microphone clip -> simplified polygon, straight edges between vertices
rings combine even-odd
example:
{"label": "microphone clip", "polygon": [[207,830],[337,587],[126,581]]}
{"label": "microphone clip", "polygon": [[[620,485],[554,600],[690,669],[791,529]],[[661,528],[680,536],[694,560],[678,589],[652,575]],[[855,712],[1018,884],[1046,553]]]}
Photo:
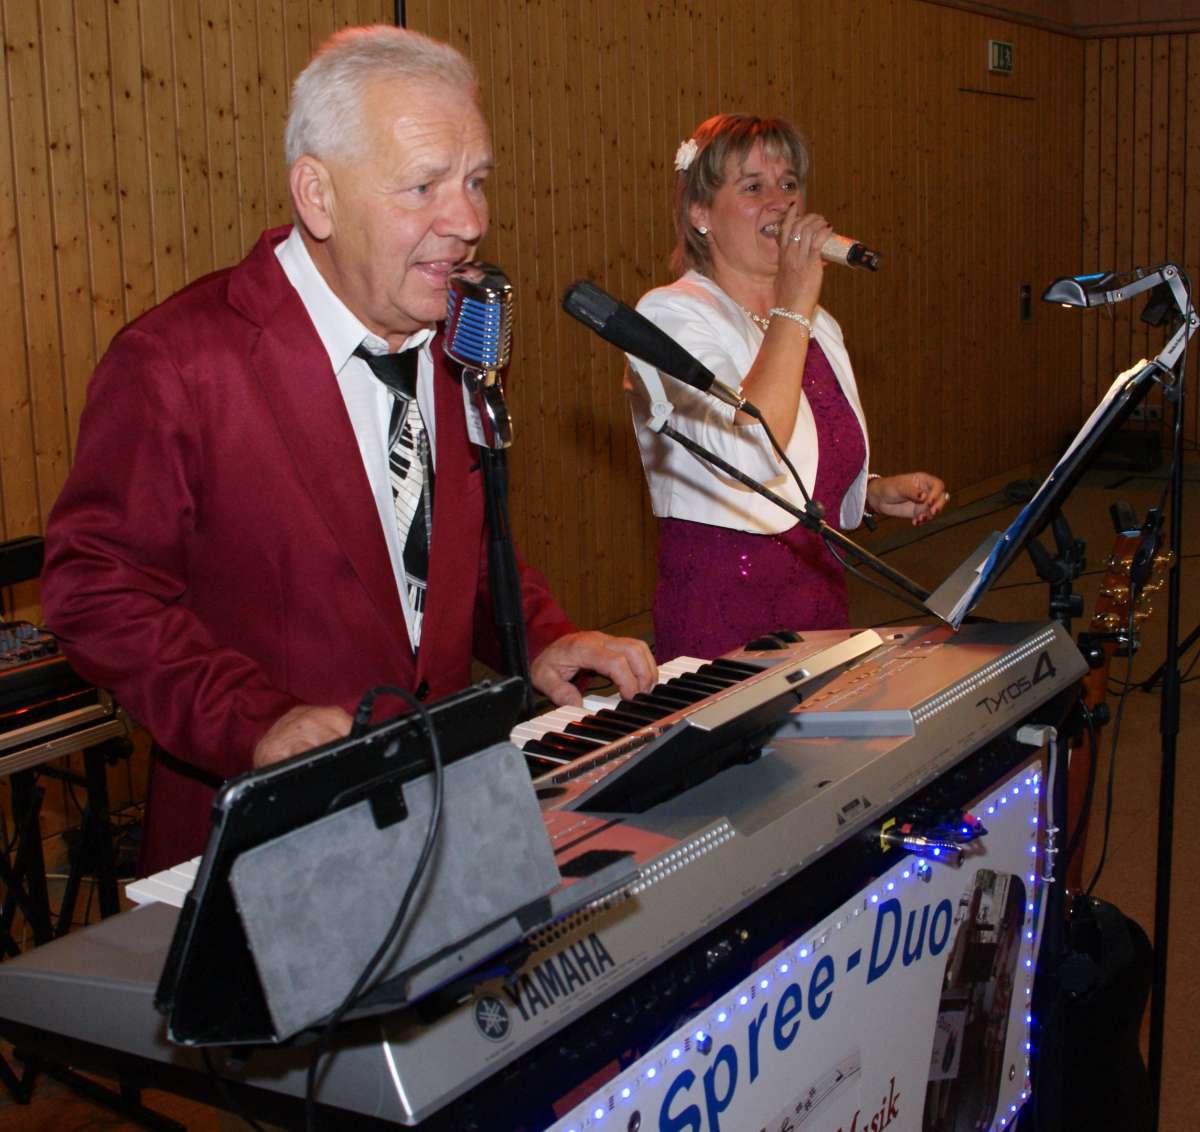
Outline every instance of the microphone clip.
{"label": "microphone clip", "polygon": [[499,371],[485,370],[464,366],[461,372],[463,384],[478,415],[483,434],[482,445],[495,450],[508,449],[513,443],[512,423],[503,394],[501,375]]}

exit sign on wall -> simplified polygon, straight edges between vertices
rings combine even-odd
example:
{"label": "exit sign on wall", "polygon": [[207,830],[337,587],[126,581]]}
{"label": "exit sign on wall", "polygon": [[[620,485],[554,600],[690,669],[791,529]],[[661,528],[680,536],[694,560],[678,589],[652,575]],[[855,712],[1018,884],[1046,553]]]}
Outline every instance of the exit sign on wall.
{"label": "exit sign on wall", "polygon": [[1013,47],[1011,43],[995,40],[989,40],[989,71],[1007,74],[1013,73]]}

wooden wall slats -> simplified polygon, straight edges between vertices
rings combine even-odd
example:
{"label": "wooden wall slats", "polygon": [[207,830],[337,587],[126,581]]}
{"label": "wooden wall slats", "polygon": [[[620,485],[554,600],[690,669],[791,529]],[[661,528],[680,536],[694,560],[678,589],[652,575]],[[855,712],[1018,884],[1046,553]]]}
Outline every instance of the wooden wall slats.
{"label": "wooden wall slats", "polygon": [[24,298],[26,359],[33,447],[33,479],[38,509],[44,514],[54,499],[68,468],[68,445],[61,376],[61,359],[54,236],[42,54],[40,50],[40,8],[37,4],[11,3],[6,6],[12,138],[23,143],[14,165],[20,270]]}
{"label": "wooden wall slats", "polygon": [[263,128],[261,105],[262,92],[259,63],[257,11],[254,5],[234,0],[231,4],[232,108],[236,150],[236,190],[240,205],[238,209],[239,246],[245,248],[268,224],[266,171],[264,165]]}
{"label": "wooden wall slats", "polygon": [[208,140],[208,188],[212,204],[212,226],[215,263],[217,267],[237,261],[243,251],[243,237],[240,211],[238,207],[238,160],[233,81],[232,36],[229,6],[214,4],[202,11],[200,38],[204,78],[205,116]]}
{"label": "wooden wall slats", "polygon": [[[1187,228],[1182,242],[1184,266],[1195,286],[1200,277],[1200,36],[1188,36],[1187,67],[1186,155],[1184,161],[1184,175],[1185,191],[1184,216]],[[1188,368],[1190,419],[1188,423],[1188,438],[1195,443],[1200,434],[1200,396],[1196,395],[1200,363],[1197,358],[1200,350],[1189,350]]]}
{"label": "wooden wall slats", "polygon": [[140,23],[136,4],[110,4],[108,11],[110,45],[114,45],[110,82],[113,101],[119,226],[125,313],[127,321],[156,302],[151,202],[146,125],[146,101],[142,78]]}
{"label": "wooden wall slats", "polygon": [[[1085,46],[1083,99],[1084,103],[1084,133],[1080,181],[1082,193],[1081,253],[1078,270],[1084,272],[1092,270],[1098,262],[1100,235],[1099,227],[1101,194],[1101,46],[1099,41],[1089,41]],[[1098,370],[1098,320],[1088,319],[1082,328],[1081,377],[1080,395],[1082,401],[1095,403],[1099,398],[1096,387]]]}
{"label": "wooden wall slats", "polygon": [[287,45],[285,8],[293,7],[282,0],[258,0],[259,36],[258,63],[261,83],[258,128],[261,140],[264,190],[267,227],[273,227],[288,222],[292,211],[287,195],[276,188],[285,176],[286,168],[282,130],[282,112],[289,100],[290,79],[294,72],[288,65]]}
{"label": "wooden wall slats", "polygon": [[140,20],[142,72],[146,92],[145,107],[150,193],[150,214],[155,291],[156,301],[161,301],[184,285],[188,278],[183,230],[184,222],[180,181],[180,155],[175,113],[176,74],[174,69],[172,13],[169,5],[150,4],[143,7]]}
{"label": "wooden wall slats", "polygon": [[[5,52],[5,65],[0,70],[0,96],[5,113],[0,114],[0,238],[0,334],[8,345],[13,367],[11,379],[5,382],[6,391],[0,416],[0,517],[11,536],[36,533],[41,525],[35,474],[35,446],[30,414],[29,372],[25,330],[16,180],[12,146],[13,122],[10,112],[13,72],[10,59],[17,51]],[[6,46],[10,41],[11,32],[7,5],[0,9]]]}
{"label": "wooden wall slats", "polygon": [[189,278],[197,278],[215,269],[217,260],[213,202],[209,189],[210,167],[205,97],[204,63],[201,42],[201,12],[197,5],[182,5],[173,10],[173,35],[176,84],[175,110],[178,132],[179,175],[184,228],[184,246],[186,271]]}
{"label": "wooden wall slats", "polygon": [[[1175,256],[1186,258],[1185,238],[1186,228],[1186,178],[1187,36],[1173,34],[1169,39],[1168,56],[1169,75],[1167,96],[1168,120],[1166,147],[1166,185],[1164,209],[1165,221],[1160,261]],[[1195,389],[1189,374],[1189,389]]]}
{"label": "wooden wall slats", "polygon": [[80,95],[76,63],[76,45],[73,6],[65,0],[46,0],[41,9],[46,47],[45,72],[48,153],[56,256],[56,302],[58,307],[61,365],[58,371],[68,439],[68,452],[74,452],[73,441],[94,348],[91,320],[87,233],[88,229],[80,131]]}

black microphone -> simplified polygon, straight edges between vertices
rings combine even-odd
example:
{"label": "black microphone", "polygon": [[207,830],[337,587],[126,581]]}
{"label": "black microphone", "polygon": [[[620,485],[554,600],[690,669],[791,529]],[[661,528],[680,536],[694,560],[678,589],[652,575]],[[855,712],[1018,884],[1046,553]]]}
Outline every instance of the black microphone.
{"label": "black microphone", "polygon": [[747,404],[740,392],[719,381],[712,372],[669,336],[644,317],[587,280],[578,280],[564,292],[562,304],[567,313],[625,352],[635,356],[667,374],[738,409]]}

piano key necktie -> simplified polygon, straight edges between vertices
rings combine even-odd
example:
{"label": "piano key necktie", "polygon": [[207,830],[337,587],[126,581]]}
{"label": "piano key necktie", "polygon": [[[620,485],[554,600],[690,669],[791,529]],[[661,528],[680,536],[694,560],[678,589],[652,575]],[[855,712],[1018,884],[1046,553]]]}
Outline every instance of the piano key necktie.
{"label": "piano key necktie", "polygon": [[432,502],[433,470],[430,463],[428,438],[416,400],[417,349],[375,356],[360,345],[354,352],[369,365],[374,375],[389,389],[393,396],[389,433],[389,475],[400,543],[403,553],[406,592],[413,615],[412,642],[415,651],[419,643],[425,603],[432,528]]}

